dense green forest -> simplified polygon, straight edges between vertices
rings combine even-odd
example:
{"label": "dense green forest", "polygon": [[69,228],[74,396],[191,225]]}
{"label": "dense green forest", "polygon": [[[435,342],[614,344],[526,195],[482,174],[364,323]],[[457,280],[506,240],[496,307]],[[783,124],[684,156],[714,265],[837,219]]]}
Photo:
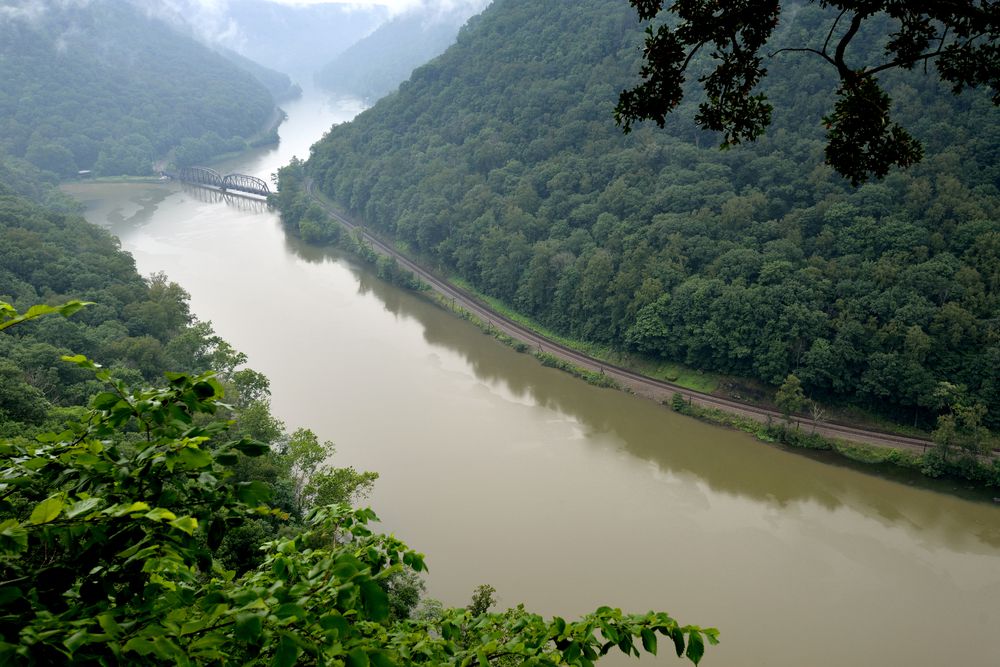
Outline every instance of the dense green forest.
{"label": "dense green forest", "polygon": [[242,149],[270,118],[274,107],[270,94],[253,76],[205,46],[150,17],[131,3],[100,0],[88,3],[48,3],[44,12],[13,14],[0,23],[0,78],[5,83],[0,90],[0,156],[24,160],[39,168],[65,177],[83,169],[106,175],[151,173],[154,162],[178,145],[177,162],[192,163],[229,150]]}
{"label": "dense green forest", "polygon": [[[304,171],[330,196],[364,221],[558,332],[615,348],[778,385],[794,372],[808,395],[817,400],[857,404],[924,427],[957,403],[985,408],[985,423],[1000,427],[1000,223],[1000,114],[985,94],[958,95],[921,71],[886,73],[881,79],[895,101],[894,116],[924,142],[927,156],[920,165],[856,189],[823,164],[823,115],[830,107],[836,72],[813,56],[785,53],[771,59],[765,89],[776,110],[768,134],[754,144],[720,152],[717,137],[699,130],[692,119],[699,98],[693,90],[662,131],[646,124],[624,137],[611,118],[619,90],[636,83],[642,32],[628,5],[595,0],[567,3],[498,0],[462,30],[455,45],[354,122],[335,127],[315,147]],[[791,4],[775,35],[773,48],[824,40],[832,15],[815,4]],[[875,50],[888,25],[854,40]]]}

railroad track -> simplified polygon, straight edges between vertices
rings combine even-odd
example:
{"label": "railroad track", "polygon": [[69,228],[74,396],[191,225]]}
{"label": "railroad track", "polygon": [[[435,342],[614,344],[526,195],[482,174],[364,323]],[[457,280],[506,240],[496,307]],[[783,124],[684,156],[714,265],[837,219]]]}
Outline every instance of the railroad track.
{"label": "railroad track", "polygon": [[[430,285],[433,289],[499,330],[544,352],[551,353],[586,369],[606,374],[618,380],[636,393],[661,401],[675,393],[698,405],[749,417],[761,422],[786,419],[781,413],[729,399],[699,392],[659,379],[646,376],[629,369],[597,359],[552,340],[510,319],[496,311],[473,295],[436,276],[337,211],[313,191],[312,181],[306,181],[306,191],[326,213],[344,227],[358,233],[380,253],[392,257],[401,265]],[[922,452],[934,444],[931,440],[860,428],[837,422],[816,422],[810,419],[794,417],[792,423],[809,429],[823,436],[885,447],[906,448]]]}

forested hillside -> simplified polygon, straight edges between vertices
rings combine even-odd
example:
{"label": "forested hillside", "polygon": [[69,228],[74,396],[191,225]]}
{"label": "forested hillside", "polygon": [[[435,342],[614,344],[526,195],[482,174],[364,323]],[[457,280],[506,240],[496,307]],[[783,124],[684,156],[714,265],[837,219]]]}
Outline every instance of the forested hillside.
{"label": "forested hillside", "polygon": [[[898,119],[925,143],[926,157],[919,166],[856,190],[824,165],[822,115],[829,110],[836,74],[813,56],[785,53],[770,60],[766,90],[775,106],[774,124],[758,143],[719,152],[718,138],[698,130],[691,119],[698,97],[691,94],[662,131],[647,125],[623,137],[611,116],[619,91],[636,83],[642,32],[627,4],[592,0],[569,3],[498,0],[460,33],[456,45],[351,124],[336,126],[315,148],[305,168],[322,190],[358,216],[558,332],[606,345],[778,385],[792,372],[815,399],[854,402],[927,426],[944,407],[940,382],[961,385],[950,400],[986,405],[988,423],[1000,427],[1000,191],[1000,115],[984,94],[953,95],[922,71],[884,76]],[[774,47],[824,38],[831,14],[810,3],[783,16]],[[878,49],[878,35],[867,36],[867,48]]]}
{"label": "forested hillside", "polygon": [[139,11],[131,3],[97,0],[87,3],[43,3],[44,11],[5,14],[0,30],[0,154],[26,160],[37,167],[64,176],[86,168],[105,175],[150,173],[154,161],[184,142],[184,152],[177,159],[197,160],[229,150],[243,148],[271,117],[274,105],[268,91],[249,74],[208,48]]}
{"label": "forested hillside", "polygon": [[274,100],[280,102],[301,96],[302,91],[300,86],[292,81],[289,75],[266,67],[229,49],[220,47],[216,50],[231,62],[249,73],[268,90]]}
{"label": "forested hillside", "polygon": [[408,12],[382,24],[373,32],[352,45],[316,73],[316,83],[330,90],[350,93],[366,99],[378,99],[391,92],[402,82],[408,79],[413,69],[445,51],[454,41],[460,27],[472,12],[472,6],[458,6],[449,11],[437,11],[426,7]]}
{"label": "forested hillside", "polygon": [[166,370],[201,372],[213,367],[230,371],[238,360],[234,352],[203,323],[196,323],[190,314],[184,290],[161,275],[144,280],[137,272],[132,257],[119,249],[117,239],[77,215],[54,212],[15,195],[0,183],[0,297],[22,312],[37,303],[58,303],[75,299],[96,302],[69,319],[47,318],[0,335],[0,433],[15,434],[45,422],[55,406],[83,406],[100,386],[91,373],[59,360],[62,355],[83,354],[113,369],[118,377],[137,382],[160,380]]}

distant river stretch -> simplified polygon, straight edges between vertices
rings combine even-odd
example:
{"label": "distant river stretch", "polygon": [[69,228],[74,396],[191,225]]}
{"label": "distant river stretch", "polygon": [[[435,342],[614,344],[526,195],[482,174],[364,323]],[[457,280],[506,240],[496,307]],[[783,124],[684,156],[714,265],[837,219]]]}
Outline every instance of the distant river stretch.
{"label": "distant river stretch", "polygon": [[[476,584],[492,583],[505,607],[521,602],[542,614],[576,615],[606,603],[632,611],[667,610],[680,621],[720,628],[722,644],[709,648],[703,666],[1000,666],[1000,509],[779,450],[738,433],[708,426],[627,394],[595,388],[514,352],[419,297],[389,286],[337,252],[308,247],[285,235],[275,214],[258,205],[178,185],[111,185],[94,183],[67,188],[87,206],[87,218],[117,234],[144,274],[162,271],[190,292],[192,309],[272,380],[274,411],[291,429],[306,425],[338,445],[337,462],[381,473],[371,502],[389,530],[429,556],[428,593],[450,605],[466,605]],[[302,157],[331,124],[350,120],[362,107],[355,99],[330,100],[309,92],[289,106],[280,146],[251,153],[214,168],[265,178],[295,155]],[[671,654],[638,664],[680,664]],[[632,664],[612,658],[600,664]]]}

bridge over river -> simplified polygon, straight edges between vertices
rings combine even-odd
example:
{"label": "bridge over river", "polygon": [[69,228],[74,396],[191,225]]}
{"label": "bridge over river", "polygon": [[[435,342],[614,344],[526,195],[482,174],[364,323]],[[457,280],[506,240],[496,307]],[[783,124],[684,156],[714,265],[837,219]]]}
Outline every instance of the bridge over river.
{"label": "bridge over river", "polygon": [[215,170],[205,167],[192,166],[180,169],[176,174],[168,174],[186,183],[207,187],[230,193],[240,193],[268,197],[271,193],[266,182],[256,177],[237,173],[229,174],[224,176]]}

